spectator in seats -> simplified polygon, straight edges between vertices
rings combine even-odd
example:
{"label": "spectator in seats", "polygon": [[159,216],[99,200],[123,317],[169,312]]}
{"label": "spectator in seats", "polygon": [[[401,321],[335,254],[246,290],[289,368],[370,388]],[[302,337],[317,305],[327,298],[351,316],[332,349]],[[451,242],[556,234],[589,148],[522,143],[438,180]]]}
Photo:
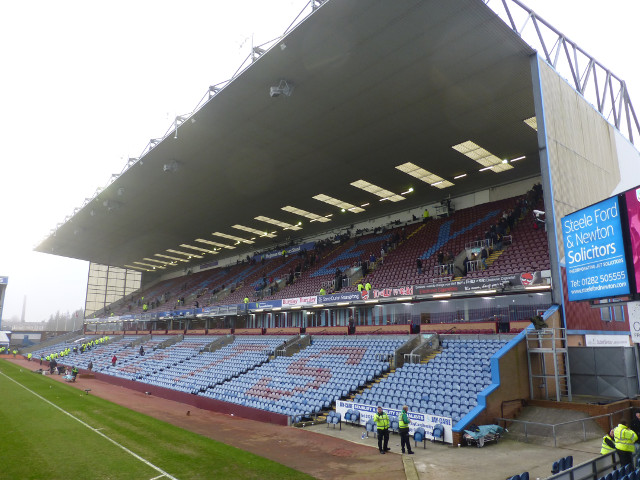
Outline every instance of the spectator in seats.
{"label": "spectator in seats", "polygon": [[504,315],[502,315],[498,317],[498,332],[501,333],[509,333],[510,327],[509,318]]}
{"label": "spectator in seats", "polygon": [[418,275],[421,275],[422,273],[422,262],[420,258],[418,257],[416,261],[416,263]]}
{"label": "spectator in seats", "polygon": [[114,354],[111,360],[112,366],[115,367],[117,360],[117,358],[115,354]]}
{"label": "spectator in seats", "polygon": [[139,354],[140,356],[144,356],[145,352],[143,346],[144,345],[141,345],[139,350]]}
{"label": "spectator in seats", "polygon": [[614,435],[613,436],[616,450],[620,459],[621,466],[623,467],[633,462],[633,454],[635,451],[635,444],[638,440],[638,436],[629,428],[626,420],[621,420],[618,425],[613,431]]}
{"label": "spectator in seats", "polygon": [[465,256],[465,258],[463,261],[463,275],[465,276],[468,274],[469,270],[469,260],[468,256]]}
{"label": "spectator in seats", "polygon": [[376,262],[376,258],[374,254],[372,252],[369,259],[369,263],[371,267]]}
{"label": "spectator in seats", "polygon": [[408,416],[408,405],[403,405],[402,412],[399,417],[399,431],[401,439],[401,450],[404,455],[405,451],[405,445],[408,454],[413,454],[415,453],[411,450],[409,434],[409,428],[410,420]]}
{"label": "spectator in seats", "polygon": [[90,360],[87,367],[89,371],[92,371],[93,367],[93,365],[92,360]]}
{"label": "spectator in seats", "polygon": [[396,248],[400,240],[400,236],[398,232],[396,231],[393,236],[392,239],[392,248]]}
{"label": "spectator in seats", "polygon": [[488,253],[487,248],[483,246],[481,251],[481,255],[480,256],[483,269],[487,269],[487,266],[486,261],[488,257]]}
{"label": "spectator in seats", "polygon": [[335,289],[336,291],[340,291],[342,287],[342,273],[340,269],[341,268],[336,268],[335,277]]}
{"label": "spectator in seats", "polygon": [[437,255],[437,259],[438,265],[443,265],[444,263],[444,253],[443,251],[439,251]]}
{"label": "spectator in seats", "polygon": [[377,413],[373,417],[373,421],[376,423],[377,427],[378,445],[380,454],[384,454],[391,449],[388,446],[390,421],[388,416],[383,410],[382,406],[377,406]]}
{"label": "spectator in seats", "polygon": [[613,441],[613,430],[610,431],[610,432],[603,437],[600,454],[603,455],[616,451],[614,439]]}

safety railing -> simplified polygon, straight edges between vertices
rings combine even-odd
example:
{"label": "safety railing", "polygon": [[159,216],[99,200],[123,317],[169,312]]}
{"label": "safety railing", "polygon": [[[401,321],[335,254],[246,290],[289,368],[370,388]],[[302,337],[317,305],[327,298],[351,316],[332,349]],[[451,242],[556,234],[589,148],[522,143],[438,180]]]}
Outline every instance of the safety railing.
{"label": "safety railing", "polygon": [[[561,431],[575,424],[582,424],[582,437],[585,442],[587,439],[587,422],[594,422],[602,418],[608,418],[609,430],[611,430],[614,426],[613,416],[620,417],[624,416],[627,411],[631,411],[632,407],[629,407],[606,414],[593,416],[561,423],[551,424],[513,419],[501,418],[495,418],[496,423],[506,428],[511,424],[522,425],[524,430],[524,438],[527,442],[530,434],[535,435],[542,433],[546,437],[550,431],[553,442],[553,446],[557,448],[558,436]],[[603,435],[601,431],[592,438]],[[531,433],[532,429],[535,433]]]}

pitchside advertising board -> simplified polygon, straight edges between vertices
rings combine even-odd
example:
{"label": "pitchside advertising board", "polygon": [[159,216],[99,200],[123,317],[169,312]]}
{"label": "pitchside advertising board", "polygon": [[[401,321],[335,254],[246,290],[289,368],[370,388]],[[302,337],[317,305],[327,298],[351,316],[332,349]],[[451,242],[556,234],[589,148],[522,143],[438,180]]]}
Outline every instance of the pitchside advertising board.
{"label": "pitchside advertising board", "polygon": [[[412,436],[416,428],[421,427],[425,429],[426,438],[433,439],[432,433],[433,429],[436,425],[442,425],[444,429],[444,441],[448,443],[453,443],[452,430],[452,419],[447,417],[443,417],[427,414],[413,412],[409,411],[408,414],[410,421],[410,433]],[[377,406],[356,403],[348,401],[337,400],[336,405],[336,412],[340,413],[343,419],[348,410],[355,410],[360,413],[359,422],[360,425],[366,425],[367,421],[372,418],[377,412]],[[401,411],[393,409],[384,409],[389,417],[399,417]]]}
{"label": "pitchside advertising board", "polygon": [[610,198],[566,216],[562,220],[568,292],[569,301],[587,300],[627,295],[631,292],[627,266],[620,199],[621,196]]}

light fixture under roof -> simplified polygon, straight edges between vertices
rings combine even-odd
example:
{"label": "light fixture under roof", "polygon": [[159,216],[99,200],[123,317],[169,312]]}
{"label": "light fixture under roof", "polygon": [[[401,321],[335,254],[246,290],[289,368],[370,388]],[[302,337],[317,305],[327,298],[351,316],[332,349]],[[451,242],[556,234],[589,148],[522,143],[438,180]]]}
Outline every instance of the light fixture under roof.
{"label": "light fixture under roof", "polygon": [[534,116],[524,120],[522,121],[537,132],[537,118]]}
{"label": "light fixture under roof", "polygon": [[396,166],[395,168],[424,182],[430,185],[440,189],[446,188],[454,185],[453,183],[410,162],[409,162]]}
{"label": "light fixture under roof", "polygon": [[454,179],[458,179],[466,177],[468,175],[465,173],[454,177]]}
{"label": "light fixture under roof", "polygon": [[268,217],[263,216],[259,216],[254,218],[257,220],[278,226],[284,229],[295,230],[299,230],[303,229],[300,226],[296,225],[292,225],[285,222],[282,222],[278,220],[272,219]]}
{"label": "light fixture under roof", "polygon": [[152,270],[150,270],[146,268],[144,268],[137,266],[125,264],[124,267],[125,267],[141,271],[142,271],[148,272]]}
{"label": "light fixture under roof", "polygon": [[158,263],[162,265],[173,265],[173,263],[172,262],[168,262],[161,260],[154,259],[152,258],[144,257],[143,260],[154,262]]}
{"label": "light fixture under roof", "polygon": [[503,160],[470,140],[465,142],[452,146],[453,149],[461,153],[482,166],[483,167],[488,167],[496,173],[502,172],[514,168],[507,163],[503,163]]}
{"label": "light fixture under roof", "polygon": [[162,254],[154,254],[154,256],[157,256],[163,258],[169,258],[169,259],[183,262],[187,263],[188,261],[182,258],[174,257]]}
{"label": "light fixture under roof", "polygon": [[276,235],[268,232],[255,229],[241,225],[236,224],[231,227],[234,228],[248,232],[253,233],[262,237],[267,237],[272,238],[276,237]]}
{"label": "light fixture under roof", "polygon": [[311,219],[311,221],[327,222],[331,221],[328,218],[297,208],[290,206],[282,207],[282,210]]}
{"label": "light fixture under roof", "polygon": [[351,185],[380,197],[381,198],[389,201],[394,202],[400,201],[406,199],[403,196],[395,194],[392,192],[383,188],[370,183],[364,180],[358,180],[351,183]]}
{"label": "light fixture under roof", "polygon": [[188,252],[179,251],[174,249],[167,249],[167,251],[173,253],[183,255],[188,257],[189,258],[195,257],[196,258],[203,258],[202,256]]}
{"label": "light fixture under roof", "polygon": [[197,242],[199,242],[211,245],[217,246],[223,248],[232,249],[236,248],[234,246],[223,244],[216,242],[204,239],[196,239]]}
{"label": "light fixture under roof", "polygon": [[252,244],[256,242],[254,242],[250,240],[235,236],[226,234],[219,232],[213,232],[212,235],[213,235],[228,239],[249,244]]}
{"label": "light fixture under roof", "polygon": [[151,264],[137,261],[135,261],[132,263],[145,266],[150,267],[153,269],[157,268],[160,269],[165,269],[165,267],[164,266],[156,265]]}
{"label": "light fixture under roof", "polygon": [[323,194],[318,194],[312,198],[337,207],[346,210],[350,211],[353,213],[360,213],[365,211],[364,209],[343,201],[334,198]]}
{"label": "light fixture under roof", "polygon": [[180,246],[184,248],[187,248],[206,253],[217,254],[218,252],[214,250],[210,250],[199,247],[186,244],[181,244]]}

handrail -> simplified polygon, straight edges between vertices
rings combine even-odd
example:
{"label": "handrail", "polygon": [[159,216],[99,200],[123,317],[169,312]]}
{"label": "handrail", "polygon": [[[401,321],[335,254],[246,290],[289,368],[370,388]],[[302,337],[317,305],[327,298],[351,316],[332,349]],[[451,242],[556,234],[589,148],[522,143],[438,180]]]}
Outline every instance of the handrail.
{"label": "handrail", "polygon": [[544,427],[550,427],[552,430],[554,443],[554,447],[557,447],[557,442],[556,427],[559,427],[581,422],[583,427],[583,440],[586,440],[586,430],[585,421],[595,421],[596,419],[608,417],[609,419],[609,429],[613,429],[613,416],[626,412],[627,410],[632,411],[633,407],[626,407],[626,408],[609,413],[595,416],[587,417],[580,419],[552,424],[513,419],[495,417],[496,424],[501,424],[498,422],[504,422],[504,426],[506,427],[507,422],[523,424],[524,426],[525,442],[528,437],[527,429],[527,425],[534,425]]}

